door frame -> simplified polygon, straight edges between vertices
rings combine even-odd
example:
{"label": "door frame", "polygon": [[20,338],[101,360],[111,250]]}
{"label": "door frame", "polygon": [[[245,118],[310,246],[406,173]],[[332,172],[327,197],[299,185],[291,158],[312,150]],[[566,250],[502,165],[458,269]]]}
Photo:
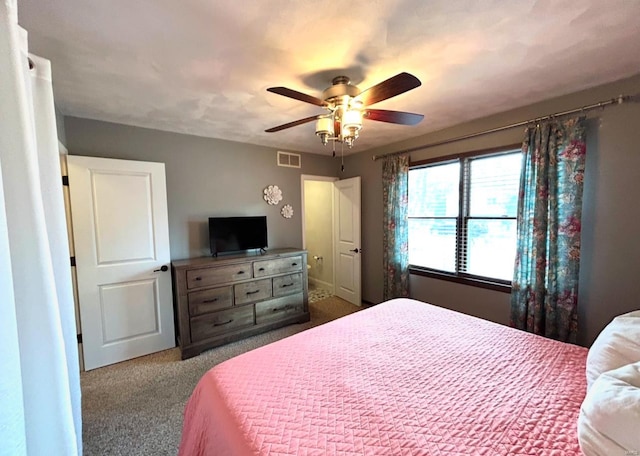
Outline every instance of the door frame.
{"label": "door frame", "polygon": [[[302,232],[302,248],[306,250],[306,238],[305,234],[306,230],[305,199],[305,181],[317,181],[334,183],[340,179],[334,176],[325,176],[301,174],[301,210]],[[335,223],[333,203],[333,190],[332,188],[331,206],[332,206],[331,215],[332,219],[331,224],[331,240],[332,238],[331,247],[332,251],[335,251],[335,238],[334,234],[335,230]],[[335,290],[335,259],[333,254],[332,257],[332,286]],[[308,261],[312,261],[312,257],[309,257]]]}
{"label": "door frame", "polygon": [[62,142],[58,141],[58,146],[61,170],[61,175],[63,183],[63,194],[64,198],[68,240],[69,244],[69,257],[74,261],[70,261],[70,265],[74,303],[74,310],[76,325],[76,332],[79,361],[79,366],[80,372],[85,371],[84,364],[84,357],[82,339],[81,335],[82,333],[78,295],[77,278],[75,263],[75,251],[72,222],[71,217],[71,208],[68,181],[67,160],[68,150]]}

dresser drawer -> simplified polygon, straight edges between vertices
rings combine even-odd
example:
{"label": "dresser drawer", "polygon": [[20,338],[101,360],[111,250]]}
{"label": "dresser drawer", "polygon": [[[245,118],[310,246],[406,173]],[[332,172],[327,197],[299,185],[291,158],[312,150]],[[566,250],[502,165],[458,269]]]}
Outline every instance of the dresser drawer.
{"label": "dresser drawer", "polygon": [[284,273],[301,271],[303,266],[301,256],[296,256],[294,257],[282,258],[270,260],[258,261],[254,262],[253,264],[254,278]]}
{"label": "dresser drawer", "polygon": [[302,277],[302,273],[297,273],[273,278],[273,296],[278,297],[295,293],[299,293],[303,290]]}
{"label": "dresser drawer", "polygon": [[190,289],[247,279],[252,277],[251,263],[240,263],[242,264],[201,269],[188,270],[186,273],[187,288]]}
{"label": "dresser drawer", "polygon": [[233,306],[233,286],[225,286],[206,290],[190,292],[188,295],[189,311],[190,315],[194,316],[231,307]]}
{"label": "dresser drawer", "polygon": [[260,324],[278,321],[293,315],[304,313],[303,298],[302,292],[297,294],[291,295],[271,300],[258,303],[255,305],[256,309],[256,323]]}
{"label": "dresser drawer", "polygon": [[253,306],[249,305],[215,312],[191,318],[191,336],[192,342],[200,341],[242,327],[250,326],[255,324]]}
{"label": "dresser drawer", "polygon": [[234,285],[235,306],[264,299],[268,298],[272,296],[272,279],[263,279]]}

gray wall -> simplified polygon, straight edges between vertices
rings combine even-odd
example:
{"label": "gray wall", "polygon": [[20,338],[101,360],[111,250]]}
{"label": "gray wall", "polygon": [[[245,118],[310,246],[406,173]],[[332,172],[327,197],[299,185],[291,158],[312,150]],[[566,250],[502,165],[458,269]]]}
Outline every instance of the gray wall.
{"label": "gray wall", "polygon": [[[275,164],[276,150],[265,147],[197,137],[70,117],[64,119],[68,147],[71,154],[163,162],[166,164],[171,250],[174,259],[207,254],[207,217],[215,215],[267,214],[270,247],[301,246],[300,195],[300,174],[348,177],[362,175],[362,271],[363,299],[372,302],[382,301],[382,204],[381,161],[372,161],[370,156],[416,147],[440,140],[497,127],[627,94],[640,93],[640,75],[632,78],[480,119],[407,141],[345,157],[345,173],[339,173],[339,164],[329,157],[303,154],[302,169],[279,168]],[[587,346],[614,315],[640,308],[636,298],[640,293],[640,270],[635,259],[640,258],[640,205],[636,202],[640,194],[640,103],[612,107],[590,115],[584,201],[579,310],[580,325],[579,342]],[[411,276],[411,297],[501,323],[507,323],[509,316],[509,294],[418,276]],[[411,153],[412,160],[416,160],[518,143],[522,141],[523,127]],[[283,189],[285,201],[295,208],[294,218],[288,221],[279,216],[279,207],[268,206],[261,199],[262,189],[269,184],[277,184]]]}
{"label": "gray wall", "polygon": [[[583,210],[582,250],[579,301],[579,344],[590,345],[601,329],[617,314],[639,308],[640,286],[638,260],[640,256],[640,158],[640,103],[631,103],[590,114]],[[345,177],[362,175],[363,241],[363,299],[373,302],[382,301],[382,211],[381,160],[372,161],[372,155],[404,150],[442,140],[497,127],[612,98],[620,94],[640,94],[640,75],[632,78],[480,119],[407,141],[350,156],[345,159]],[[418,276],[411,276],[411,297],[502,323],[507,323],[509,318],[509,294]],[[434,157],[507,145],[522,142],[523,127],[410,153],[413,161]]]}
{"label": "gray wall", "polygon": [[[302,246],[302,227],[300,215],[301,199],[301,174],[336,176],[336,162],[330,157],[303,153],[301,169],[276,166],[277,150],[265,147],[167,132],[73,117],[65,117],[64,122],[68,150],[70,154],[165,163],[166,170],[171,259],[179,259],[209,254],[208,229],[208,216],[268,215],[269,248]],[[284,199],[278,206],[270,206],[262,198],[264,188],[272,183],[282,188]],[[294,217],[288,220],[280,215],[281,206],[288,203],[294,207]]]}
{"label": "gray wall", "polygon": [[66,146],[66,135],[65,128],[64,117],[57,108],[56,110],[55,108],[55,114],[56,124],[58,139],[62,144]]}

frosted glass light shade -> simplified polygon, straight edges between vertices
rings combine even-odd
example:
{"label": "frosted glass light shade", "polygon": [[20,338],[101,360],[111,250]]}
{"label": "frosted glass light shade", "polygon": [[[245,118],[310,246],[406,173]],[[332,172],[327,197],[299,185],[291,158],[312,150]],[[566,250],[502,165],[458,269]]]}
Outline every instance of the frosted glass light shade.
{"label": "frosted glass light shade", "polygon": [[359,130],[362,126],[362,114],[360,110],[352,109],[345,111],[342,121],[342,125],[343,129],[354,129]]}
{"label": "frosted glass light shade", "polygon": [[333,136],[334,132],[334,123],[332,118],[328,117],[320,117],[316,122],[316,135],[327,134],[325,135]]}

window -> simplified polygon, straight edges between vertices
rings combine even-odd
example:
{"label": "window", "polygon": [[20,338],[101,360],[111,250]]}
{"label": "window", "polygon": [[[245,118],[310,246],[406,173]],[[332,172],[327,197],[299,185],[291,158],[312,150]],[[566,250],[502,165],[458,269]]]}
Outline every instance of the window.
{"label": "window", "polygon": [[507,152],[489,154],[483,153],[469,154],[436,162],[430,161],[412,165],[409,174],[409,261],[412,268],[459,278],[506,285],[512,280],[516,246],[516,221],[521,161],[521,151],[512,149]]}

